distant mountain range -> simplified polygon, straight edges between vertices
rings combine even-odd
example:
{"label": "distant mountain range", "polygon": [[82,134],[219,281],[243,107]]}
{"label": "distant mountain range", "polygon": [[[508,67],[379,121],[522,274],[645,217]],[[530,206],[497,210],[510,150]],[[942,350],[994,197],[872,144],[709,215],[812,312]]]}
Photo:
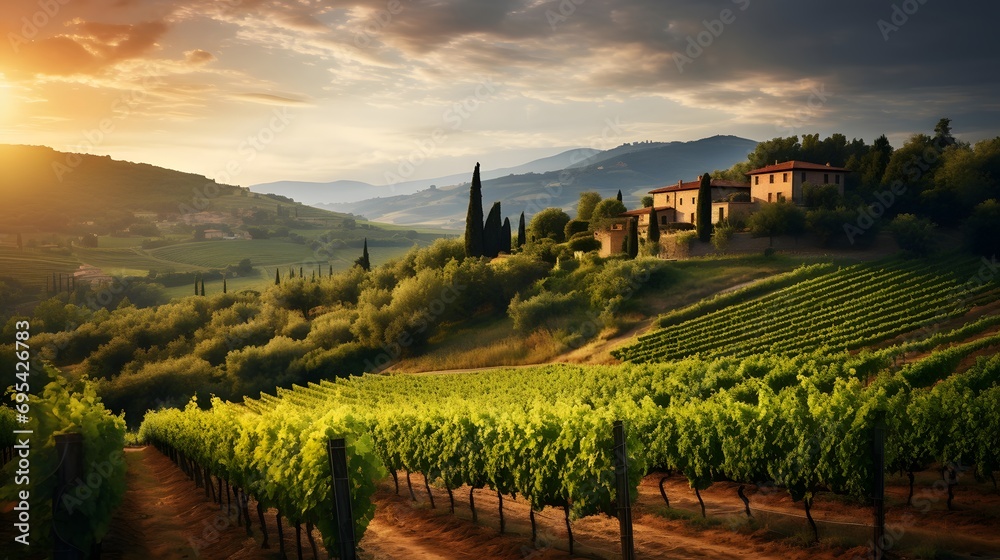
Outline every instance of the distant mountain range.
{"label": "distant mountain range", "polygon": [[[635,208],[650,189],[682,181],[694,180],[703,173],[728,168],[744,159],[757,145],[757,141],[731,136],[714,136],[700,140],[687,142],[652,142],[624,144],[613,149],[589,154],[574,150],[528,164],[533,170],[516,173],[510,169],[483,173],[483,202],[485,211],[495,201],[501,200],[503,215],[514,218],[524,210],[527,218],[545,207],[560,207],[574,215],[580,191],[594,190],[606,197],[614,196],[621,189],[626,207]],[[435,189],[428,188],[431,183],[424,181],[424,189],[413,193],[382,196],[346,203],[311,203],[325,209],[362,215],[371,220],[402,225],[422,225],[458,229],[463,228],[468,204],[468,183],[471,179],[473,162],[467,174],[434,179]],[[300,200],[299,196],[283,190],[270,191]],[[368,194],[385,192],[386,187],[369,187]],[[488,166],[487,157],[479,160]]]}
{"label": "distant mountain range", "polygon": [[[280,181],[253,185],[248,188],[253,192],[264,194],[273,193],[292,198],[299,202],[312,205],[351,203],[379,197],[387,197],[414,194],[433,185],[439,187],[454,185],[470,180],[471,170],[466,173],[402,182],[389,186],[378,186],[358,181],[340,180],[327,182]],[[481,175],[484,180],[511,175],[557,171],[586,160],[601,152],[595,149],[585,148],[576,148],[551,156],[531,161],[519,166],[481,171]]]}

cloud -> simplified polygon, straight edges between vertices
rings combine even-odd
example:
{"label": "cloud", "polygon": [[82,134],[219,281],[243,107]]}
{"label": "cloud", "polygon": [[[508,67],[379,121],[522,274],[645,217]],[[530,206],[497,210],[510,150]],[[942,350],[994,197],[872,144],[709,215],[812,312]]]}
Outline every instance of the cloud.
{"label": "cloud", "polygon": [[312,104],[305,99],[295,96],[287,95],[280,95],[258,92],[251,92],[247,93],[235,93],[228,96],[234,100],[243,101],[247,101],[255,103],[270,105],[277,105],[282,106],[293,105],[306,106]]}
{"label": "cloud", "polygon": [[162,37],[169,27],[162,21],[141,22],[134,24],[109,24],[84,21],[78,18],[66,23],[66,31],[52,36],[28,40],[18,36],[10,41],[13,48],[0,50],[0,67],[8,76],[26,78],[36,75],[65,75],[97,73],[119,62],[140,57],[153,50],[158,39]]}
{"label": "cloud", "polygon": [[210,52],[200,49],[185,51],[185,58],[188,63],[196,65],[202,64],[216,60],[216,57]]}

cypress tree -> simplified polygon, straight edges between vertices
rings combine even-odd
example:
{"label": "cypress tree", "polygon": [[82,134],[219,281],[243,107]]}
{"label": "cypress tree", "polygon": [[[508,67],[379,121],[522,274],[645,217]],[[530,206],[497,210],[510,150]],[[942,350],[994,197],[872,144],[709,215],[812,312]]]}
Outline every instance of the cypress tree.
{"label": "cypress tree", "polygon": [[481,257],[484,253],[484,239],[482,201],[482,188],[480,176],[480,165],[477,161],[474,171],[470,192],[470,198],[466,221],[465,242],[465,249],[466,257]]}
{"label": "cypress tree", "polygon": [[276,266],[276,271],[274,284],[277,285],[281,284],[280,283],[280,277],[278,268]]}
{"label": "cypress tree", "polygon": [[711,206],[712,202],[711,197],[711,179],[709,173],[702,174],[699,190],[698,199],[696,210],[697,214],[697,232],[699,239],[703,242],[708,242],[711,236],[712,226]]}
{"label": "cypress tree", "polygon": [[203,278],[201,279],[200,294],[201,296],[205,296],[205,287],[204,280]]}
{"label": "cypress tree", "polygon": [[493,204],[486,220],[483,231],[483,255],[490,258],[498,256],[500,250],[502,222],[501,221],[501,203],[498,201]]}
{"label": "cypress tree", "polygon": [[371,267],[370,264],[370,260],[367,245],[367,238],[364,238],[363,252],[362,256],[358,258],[354,263],[359,266],[366,271],[370,271]]}
{"label": "cypress tree", "polygon": [[225,276],[224,274],[223,281],[223,293],[226,294],[227,292],[227,281]]}
{"label": "cypress tree", "polygon": [[620,202],[624,201],[623,200],[623,198],[621,190],[619,189],[617,193],[617,200]]}
{"label": "cypress tree", "polygon": [[649,226],[647,236],[648,241],[655,243],[658,243],[660,237],[660,233],[658,219],[656,212],[655,207],[651,207],[649,217]]}
{"label": "cypress tree", "polygon": [[293,267],[289,267],[289,273],[288,278],[290,279],[295,277],[294,274],[294,269]]}
{"label": "cypress tree", "polygon": [[332,277],[333,275],[332,265],[333,264],[329,265],[329,276]]}
{"label": "cypress tree", "polygon": [[630,259],[634,259],[638,254],[638,217],[633,217],[629,219],[628,226],[628,230],[626,242],[627,248],[627,253]]}
{"label": "cypress tree", "polygon": [[501,231],[500,239],[501,245],[500,251],[509,254],[511,253],[511,227],[509,219],[505,217]]}
{"label": "cypress tree", "polygon": [[302,265],[301,267],[300,265],[299,272],[299,276],[300,278],[304,278],[303,269]]}
{"label": "cypress tree", "polygon": [[523,210],[520,215],[519,222],[517,237],[517,248],[519,249],[525,245],[526,241],[526,235],[525,216]]}

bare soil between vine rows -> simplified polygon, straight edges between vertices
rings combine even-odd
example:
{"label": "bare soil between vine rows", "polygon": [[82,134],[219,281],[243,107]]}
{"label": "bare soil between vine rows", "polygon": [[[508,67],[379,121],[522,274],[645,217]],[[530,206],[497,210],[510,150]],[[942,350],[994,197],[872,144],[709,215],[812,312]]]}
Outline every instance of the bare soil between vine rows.
{"label": "bare soil between vine rows", "polygon": [[[793,503],[786,492],[746,487],[754,519],[747,519],[733,483],[718,483],[702,493],[709,519],[702,521],[698,501],[682,476],[669,477],[664,486],[673,508],[666,508],[658,489],[659,474],[645,477],[633,513],[637,559],[759,558],[780,560],[853,559],[865,555],[872,510],[836,496],[818,495],[812,513],[819,526],[820,543],[813,545],[801,502]],[[573,521],[574,553],[568,553],[568,538],[562,508],[549,508],[536,513],[537,539],[532,544],[528,503],[504,495],[505,533],[499,534],[498,496],[488,489],[475,490],[477,521],[472,522],[468,487],[454,490],[455,514],[450,513],[446,489],[431,486],[436,508],[431,508],[422,476],[411,474],[415,501],[410,498],[404,473],[400,473],[400,493],[396,495],[391,479],[381,482],[376,498],[377,512],[359,546],[359,556],[365,560],[454,559],[519,559],[620,558],[619,523],[613,518],[599,515]],[[264,549],[255,503],[251,502],[252,536],[199,490],[177,466],[151,447],[128,451],[128,491],[102,547],[105,559],[203,558],[208,559],[279,559],[274,510],[265,513],[271,548]],[[906,506],[907,485],[904,477],[894,477],[887,486],[887,523],[891,534],[899,534],[890,551],[894,558],[909,558],[946,553],[948,558],[1000,558],[1000,497],[988,483],[977,483],[969,473],[955,489],[954,510],[949,512],[935,472],[918,473],[915,496],[919,507]],[[286,558],[296,558],[295,531],[285,523]],[[303,529],[303,558],[314,558]],[[319,558],[328,558],[317,538]]]}

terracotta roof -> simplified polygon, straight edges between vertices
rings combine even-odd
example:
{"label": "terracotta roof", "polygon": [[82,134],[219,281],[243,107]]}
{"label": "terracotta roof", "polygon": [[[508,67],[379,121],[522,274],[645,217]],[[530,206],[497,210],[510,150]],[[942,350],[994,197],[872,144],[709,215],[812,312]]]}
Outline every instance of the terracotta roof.
{"label": "terracotta roof", "polygon": [[746,175],[751,175],[783,171],[800,170],[824,171],[847,172],[851,171],[845,168],[813,163],[794,160],[784,162],[767,166],[750,171]]}
{"label": "terracotta roof", "polygon": [[[642,215],[649,214],[651,209],[648,207],[647,207],[634,210],[630,210],[619,215],[621,216],[637,216]],[[665,211],[672,210],[673,208],[669,206],[664,206],[660,207],[656,207],[657,213]]]}
{"label": "terracotta roof", "polygon": [[[685,182],[679,181],[675,184],[659,188],[649,191],[649,194],[653,194],[677,191],[696,190],[700,188],[700,181]],[[749,188],[750,184],[745,182],[716,179],[711,179],[711,186],[719,188]]]}

